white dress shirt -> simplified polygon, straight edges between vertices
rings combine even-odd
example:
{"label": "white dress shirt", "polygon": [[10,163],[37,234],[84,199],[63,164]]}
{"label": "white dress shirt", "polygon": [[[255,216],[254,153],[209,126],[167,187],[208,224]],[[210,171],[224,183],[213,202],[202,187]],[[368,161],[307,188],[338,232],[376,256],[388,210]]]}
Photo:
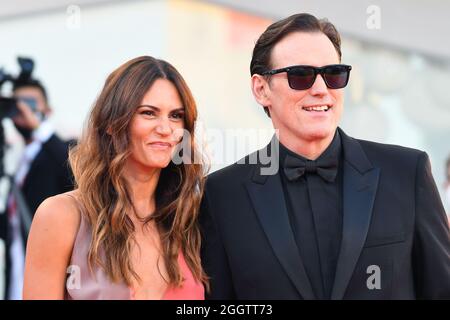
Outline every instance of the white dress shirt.
{"label": "white dress shirt", "polygon": [[[9,253],[11,260],[10,284],[8,294],[9,300],[22,300],[23,278],[24,272],[25,254],[23,240],[21,234],[21,222],[16,208],[14,196],[11,194],[8,200],[8,214],[12,240]],[[41,150],[44,143],[47,142],[54,133],[54,129],[48,121],[43,121],[37,129],[33,131],[32,138],[32,142],[26,145],[17,171],[14,178],[16,185],[22,186],[33,162],[36,157]]]}

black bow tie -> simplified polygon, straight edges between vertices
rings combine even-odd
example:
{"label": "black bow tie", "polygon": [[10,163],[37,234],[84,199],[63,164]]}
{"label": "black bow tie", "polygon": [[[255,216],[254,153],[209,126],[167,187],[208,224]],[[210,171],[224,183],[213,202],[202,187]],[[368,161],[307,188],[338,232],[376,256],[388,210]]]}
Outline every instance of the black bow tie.
{"label": "black bow tie", "polygon": [[325,180],[329,182],[333,182],[336,178],[338,166],[337,159],[334,157],[328,157],[324,159],[310,160],[306,160],[306,161],[288,154],[285,159],[284,164],[284,171],[289,181],[294,181],[302,176],[306,173],[316,173],[320,176]]}

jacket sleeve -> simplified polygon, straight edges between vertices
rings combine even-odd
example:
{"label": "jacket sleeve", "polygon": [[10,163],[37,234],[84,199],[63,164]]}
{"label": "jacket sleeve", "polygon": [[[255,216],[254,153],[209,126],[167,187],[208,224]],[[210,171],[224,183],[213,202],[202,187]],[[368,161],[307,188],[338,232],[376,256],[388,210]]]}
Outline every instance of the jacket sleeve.
{"label": "jacket sleeve", "polygon": [[68,142],[62,140],[55,134],[53,134],[48,141],[43,144],[42,148],[44,148],[52,158],[54,163],[56,164],[55,171],[56,169],[59,179],[59,193],[63,193],[68,191],[73,190],[74,181],[73,176],[68,160],[68,154],[70,146],[76,144],[76,141],[72,140]]}
{"label": "jacket sleeve", "polygon": [[235,299],[235,295],[233,286],[231,273],[226,252],[222,242],[219,229],[216,224],[211,210],[214,210],[214,206],[210,206],[206,192],[205,193],[202,200],[200,212],[200,224],[202,236],[201,256],[203,267],[210,281],[210,291],[206,293],[206,298],[215,300],[230,299]]}
{"label": "jacket sleeve", "polygon": [[415,200],[415,230],[413,248],[413,265],[416,295],[417,299],[450,299],[450,235],[448,222],[440,196],[431,172],[431,167],[428,155],[424,151],[419,158],[416,171]]}

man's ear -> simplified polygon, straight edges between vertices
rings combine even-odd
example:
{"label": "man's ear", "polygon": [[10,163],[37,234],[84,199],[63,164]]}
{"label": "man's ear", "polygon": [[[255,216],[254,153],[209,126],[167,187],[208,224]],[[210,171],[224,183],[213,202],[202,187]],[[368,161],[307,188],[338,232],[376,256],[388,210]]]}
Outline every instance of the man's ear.
{"label": "man's ear", "polygon": [[271,105],[270,100],[268,96],[269,85],[265,77],[257,74],[254,74],[251,79],[251,86],[252,92],[257,102],[264,107]]}

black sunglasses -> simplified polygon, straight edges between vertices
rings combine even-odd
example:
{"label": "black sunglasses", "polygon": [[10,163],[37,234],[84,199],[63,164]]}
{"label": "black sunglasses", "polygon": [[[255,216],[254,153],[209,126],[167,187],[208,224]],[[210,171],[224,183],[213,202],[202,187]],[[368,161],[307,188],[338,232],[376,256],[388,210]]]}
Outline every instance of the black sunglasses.
{"label": "black sunglasses", "polygon": [[337,89],[344,88],[347,84],[349,79],[350,71],[352,68],[350,65],[338,64],[328,65],[321,67],[317,67],[305,65],[299,65],[282,68],[264,72],[260,75],[272,75],[284,72],[287,72],[288,82],[291,89],[298,90],[305,90],[311,88],[315,81],[318,74],[321,74],[328,88],[333,89]]}

